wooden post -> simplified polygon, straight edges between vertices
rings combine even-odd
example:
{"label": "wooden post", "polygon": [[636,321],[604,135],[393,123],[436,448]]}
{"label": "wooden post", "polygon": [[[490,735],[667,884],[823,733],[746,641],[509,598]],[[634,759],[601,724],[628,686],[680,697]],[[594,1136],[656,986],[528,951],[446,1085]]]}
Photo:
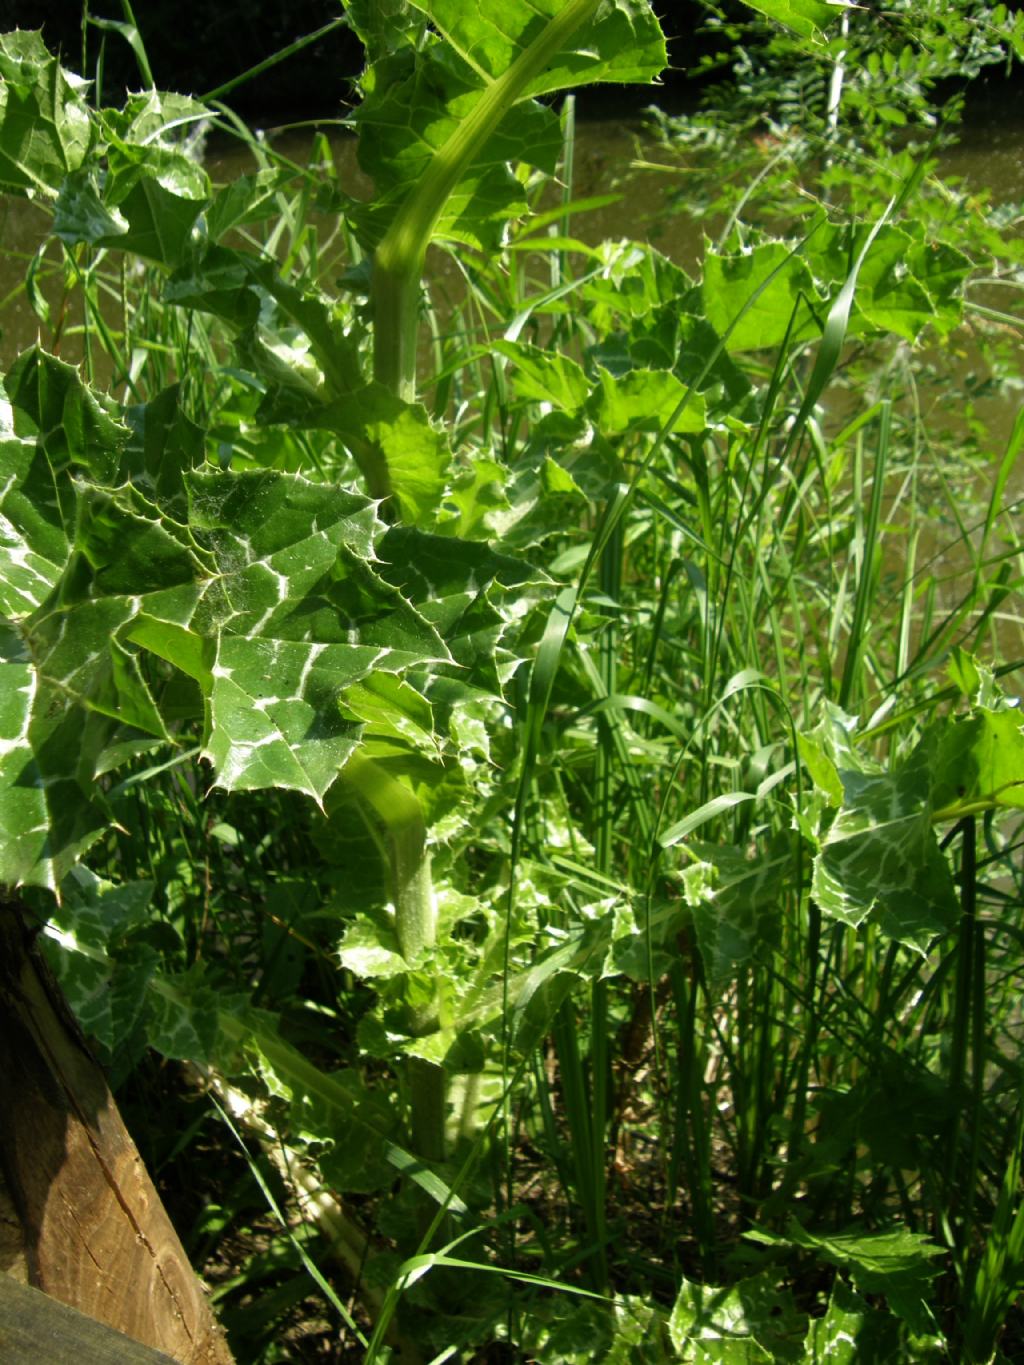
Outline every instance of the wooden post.
{"label": "wooden post", "polygon": [[7,1275],[0,1274],[0,1358],[8,1365],[35,1365],[39,1362],[73,1361],[75,1365],[174,1365],[170,1356],[141,1345]]}
{"label": "wooden post", "polygon": [[186,1365],[232,1365],[232,1357],[172,1225],[119,1114],[100,1067],[92,1057],[51,973],[35,947],[25,911],[15,904],[0,902],[0,1164],[22,1227],[30,1282],[53,1298]]}

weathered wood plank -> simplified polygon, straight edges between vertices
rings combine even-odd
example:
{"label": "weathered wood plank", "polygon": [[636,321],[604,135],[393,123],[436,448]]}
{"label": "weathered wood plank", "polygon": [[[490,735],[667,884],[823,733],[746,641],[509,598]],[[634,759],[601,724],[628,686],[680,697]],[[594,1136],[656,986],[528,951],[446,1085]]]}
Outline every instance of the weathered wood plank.
{"label": "weathered wood plank", "polygon": [[56,1299],[185,1365],[231,1365],[231,1356],[196,1277],[116,1107],[102,1072],[91,1056],[44,961],[35,953],[20,906],[0,903],[0,1162],[24,1233],[30,1282]]}
{"label": "weathered wood plank", "polygon": [[171,1357],[135,1341],[58,1302],[40,1291],[17,1282],[10,1275],[0,1274],[0,1359],[7,1365],[38,1365],[42,1362],[72,1362],[76,1365],[174,1365]]}

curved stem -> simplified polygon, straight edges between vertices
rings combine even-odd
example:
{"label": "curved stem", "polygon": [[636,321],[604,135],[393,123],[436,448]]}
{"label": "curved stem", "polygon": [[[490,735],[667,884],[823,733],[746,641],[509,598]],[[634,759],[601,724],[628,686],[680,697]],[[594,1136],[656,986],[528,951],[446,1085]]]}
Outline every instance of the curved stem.
{"label": "curved stem", "polygon": [[399,396],[411,401],[415,396],[419,284],[427,246],[450,194],[510,108],[517,102],[576,30],[591,18],[600,0],[569,0],[503,74],[488,85],[473,108],[434,155],[409,197],[405,200],[375,254],[372,291],[374,318],[374,377]]}

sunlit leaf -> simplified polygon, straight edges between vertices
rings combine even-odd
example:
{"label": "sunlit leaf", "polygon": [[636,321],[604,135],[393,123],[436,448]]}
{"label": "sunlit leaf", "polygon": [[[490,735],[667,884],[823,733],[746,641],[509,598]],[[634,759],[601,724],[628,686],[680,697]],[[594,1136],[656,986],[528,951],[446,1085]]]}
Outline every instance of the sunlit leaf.
{"label": "sunlit leaf", "polygon": [[838,14],[845,6],[837,0],[760,0],[745,0],[751,7],[788,28],[803,38],[808,38],[820,43],[825,40],[825,30],[837,21]]}
{"label": "sunlit leaf", "polygon": [[61,67],[57,59],[49,54],[39,33],[17,31],[0,36],[0,185],[19,193],[52,195],[68,172],[78,169],[89,152],[93,139],[91,119],[84,95],[88,83]]}
{"label": "sunlit leaf", "polygon": [[630,431],[656,433],[667,427],[670,433],[697,432],[704,430],[706,423],[704,398],[699,394],[690,390],[670,371],[635,369],[617,379],[604,370],[600,371],[600,382],[590,406],[594,420],[605,435],[615,435]]}
{"label": "sunlit leaf", "polygon": [[783,243],[770,241],[729,255],[710,250],[706,255],[702,295],[706,317],[718,333],[725,337],[729,353],[779,347],[788,335],[795,341],[814,335],[818,332],[811,318],[810,305],[817,303],[818,298],[808,266]]}
{"label": "sunlit leaf", "polygon": [[[599,5],[593,18],[573,35],[567,47],[528,88],[525,96],[533,96],[587,83],[608,82],[641,83],[655,78],[666,64],[664,39],[648,6],[639,0],[617,0]],[[508,0],[499,17],[482,7],[466,5],[459,0],[410,0],[429,17],[466,64],[486,80],[500,76],[530,42],[539,27],[539,19],[557,16],[563,0]]]}
{"label": "sunlit leaf", "polygon": [[976,804],[1024,808],[1024,716],[1016,706],[997,710],[981,707],[969,716],[956,719],[934,728],[921,743],[931,756],[932,799],[937,811],[949,810],[951,819],[961,807],[968,809]]}
{"label": "sunlit leaf", "polygon": [[569,357],[524,343],[499,340],[492,345],[492,350],[514,362],[514,387],[518,396],[527,400],[548,404],[560,410],[575,412],[583,405],[590,392],[590,385],[581,367]]}

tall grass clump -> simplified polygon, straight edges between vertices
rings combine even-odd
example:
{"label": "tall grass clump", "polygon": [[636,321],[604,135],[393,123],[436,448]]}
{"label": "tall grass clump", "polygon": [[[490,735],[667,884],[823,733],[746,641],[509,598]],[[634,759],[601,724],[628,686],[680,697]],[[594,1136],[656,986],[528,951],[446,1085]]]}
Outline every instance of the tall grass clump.
{"label": "tall grass clump", "polygon": [[[4,376],[0,877],[41,932],[68,999],[121,1089],[126,1109],[186,1113],[180,1136],[150,1120],[143,1146],[160,1165],[210,1152],[211,1189],[187,1206],[199,1265],[243,1248],[213,1291],[239,1360],[272,1362],[302,1327],[330,1359],[747,1360],[1011,1360],[1019,1345],[1022,1274],[1020,1003],[1024,738],[1014,687],[1022,656],[1019,415],[999,434],[948,415],[966,402],[953,362],[966,337],[1006,393],[1020,252],[1011,215],[943,178],[936,154],[956,120],[933,96],[941,77],[1020,53],[1022,26],[997,6],[894,8],[882,33],[865,12],[762,1],[754,27],[730,34],[739,66],[728,109],[658,123],[662,159],[684,153],[675,212],[710,228],[696,274],[642,240],[588,241],[585,216],[608,196],[575,197],[575,87],[657,79],[665,42],[645,0],[509,3],[500,28],[473,4],[350,5],[345,11],[368,53],[353,122],[368,190],[357,197],[323,135],[300,164],[242,128],[224,105],[151,89],[107,110],[28,33],[0,38],[0,182],[48,214],[25,277],[41,338]],[[189,140],[197,131],[242,142],[252,170],[215,186]]]}

